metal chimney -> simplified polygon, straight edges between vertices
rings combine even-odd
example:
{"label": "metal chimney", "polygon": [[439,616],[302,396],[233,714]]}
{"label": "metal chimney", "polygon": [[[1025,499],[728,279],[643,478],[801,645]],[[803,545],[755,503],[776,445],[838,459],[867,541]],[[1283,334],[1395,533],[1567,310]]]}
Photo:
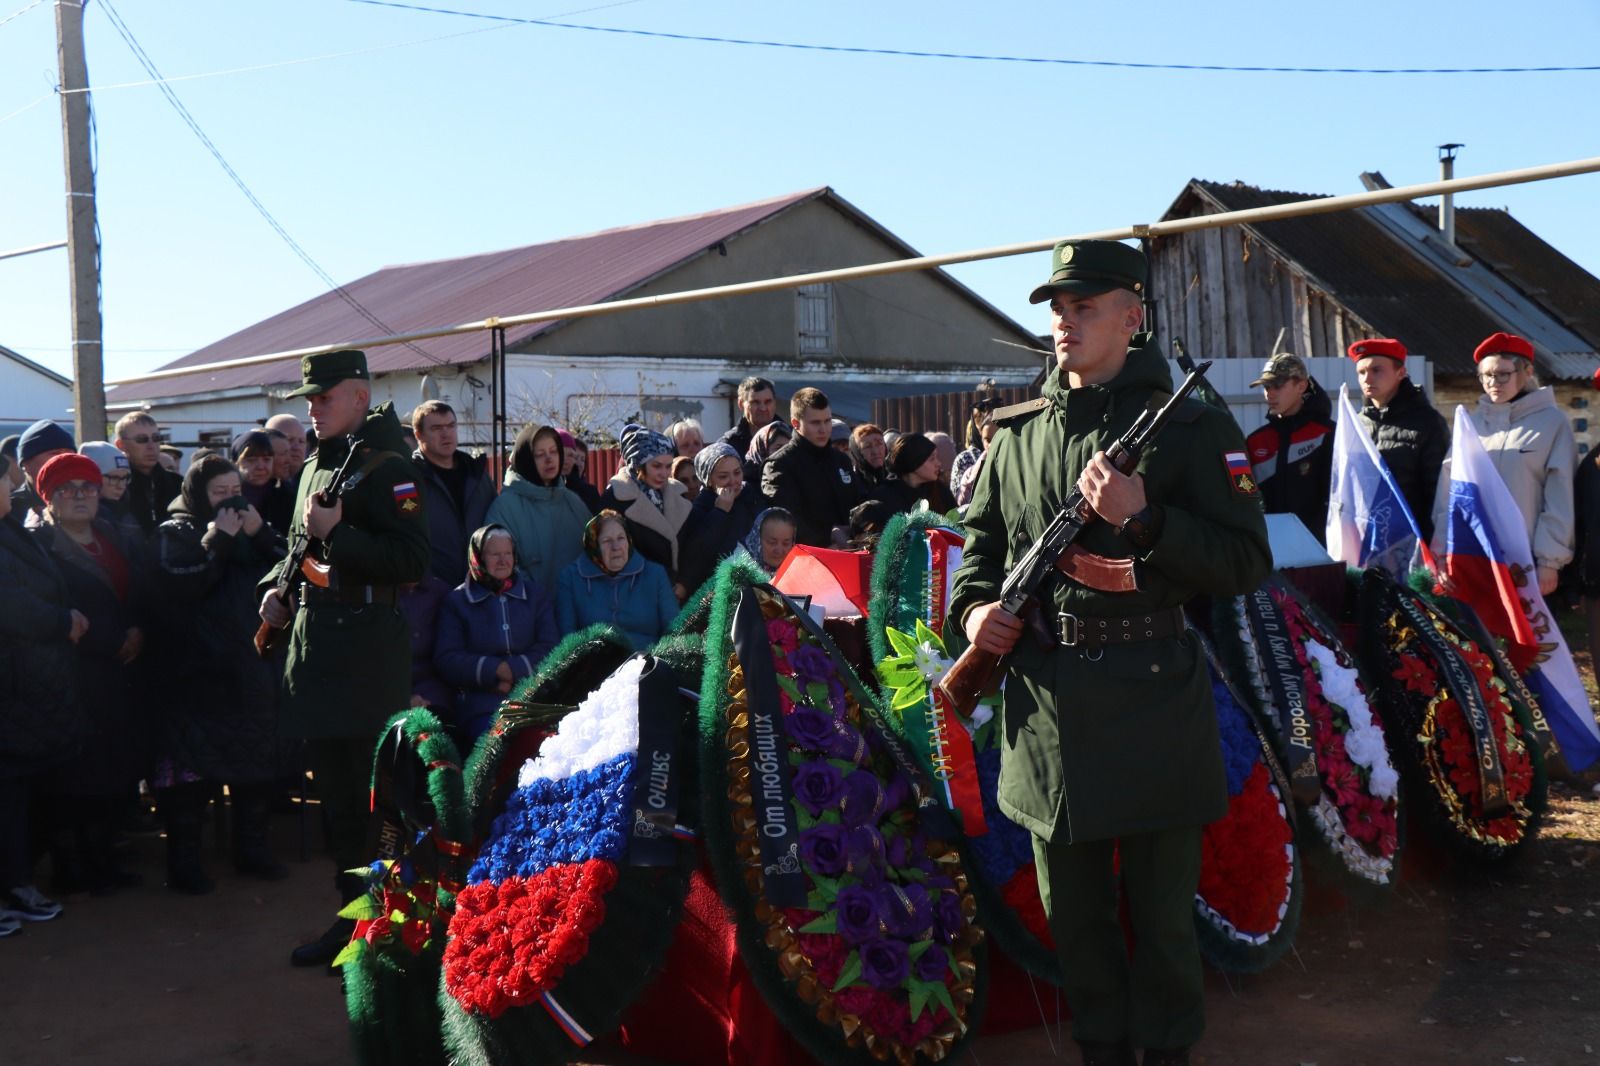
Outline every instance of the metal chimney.
{"label": "metal chimney", "polygon": [[[1441,196],[1438,225],[1444,240],[1451,245],[1455,245],[1455,220],[1452,194],[1446,193]],[[1465,146],[1458,143],[1449,143],[1438,146],[1441,178],[1449,181],[1453,176],[1453,164],[1459,149]]]}

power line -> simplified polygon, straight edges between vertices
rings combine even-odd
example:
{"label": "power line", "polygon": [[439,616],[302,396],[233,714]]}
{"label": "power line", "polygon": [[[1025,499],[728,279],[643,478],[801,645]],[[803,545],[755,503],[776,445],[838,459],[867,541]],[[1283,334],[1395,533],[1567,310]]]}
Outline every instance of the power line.
{"label": "power line", "polygon": [[[162,77],[153,61],[134,37],[110,0],[101,0],[100,5],[137,60],[156,81],[157,88],[262,217],[295,254],[342,300],[374,327],[389,332],[394,331],[367,308],[332,277],[288,232],[271,213],[221,153]],[[408,341],[405,346],[439,366],[449,365],[444,361]]]}
{"label": "power line", "polygon": [[0,28],[31,10],[41,5],[45,0],[34,0],[20,9],[0,20]]}
{"label": "power line", "polygon": [[548,18],[525,18],[404,3],[393,0],[348,0],[352,2],[390,8],[556,28],[670,40],[792,50],[932,59],[1150,70],[1249,73],[1413,75],[1422,74],[1490,74],[1580,72],[1600,71],[1600,65],[1570,66],[1414,68],[1318,67],[1163,63],[943,52],[792,42],[687,34],[564,22]]}

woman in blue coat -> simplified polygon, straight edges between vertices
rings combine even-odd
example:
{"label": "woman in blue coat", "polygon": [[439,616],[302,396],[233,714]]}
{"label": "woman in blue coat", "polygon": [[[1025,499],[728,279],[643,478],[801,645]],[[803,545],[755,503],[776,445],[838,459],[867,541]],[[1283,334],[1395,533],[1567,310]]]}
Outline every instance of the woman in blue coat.
{"label": "woman in blue coat", "polygon": [[538,584],[518,573],[515,542],[506,527],[492,524],[475,531],[468,546],[468,579],[450,592],[438,615],[433,658],[438,675],[458,690],[454,716],[461,738],[469,745],[489,727],[499,707],[517,681],[531,674],[560,638],[551,601]]}
{"label": "woman in blue coat", "polygon": [[584,553],[559,575],[557,595],[557,617],[561,631],[568,634],[597,623],[609,623],[626,632],[637,650],[644,650],[661,637],[677,614],[678,603],[665,568],[635,553],[623,516],[607,508],[588,523],[583,540]]}

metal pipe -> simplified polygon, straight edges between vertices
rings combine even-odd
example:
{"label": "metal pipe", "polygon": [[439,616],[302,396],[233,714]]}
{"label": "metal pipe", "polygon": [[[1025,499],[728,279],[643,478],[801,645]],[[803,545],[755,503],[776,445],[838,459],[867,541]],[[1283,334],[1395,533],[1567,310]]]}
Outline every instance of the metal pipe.
{"label": "metal pipe", "polygon": [[0,260],[66,247],[67,242],[63,240],[0,252]]}
{"label": "metal pipe", "polygon": [[802,285],[907,273],[962,263],[1047,251],[1062,239],[1119,239],[1152,237],[1327,213],[1373,205],[1600,172],[1600,156],[1464,178],[1298,201],[1270,206],[1130,226],[944,254],[909,258],[754,281],[493,318],[394,336],[345,341],[318,346],[158,371],[117,379],[113,385],[135,384],[222,370],[274,363],[347,348],[368,348],[451,335],[551,321],[586,317],[742,295],[794,289]]}
{"label": "metal pipe", "polygon": [[[1454,247],[1455,241],[1455,218],[1452,192],[1446,192],[1442,195],[1439,210],[1439,228],[1445,241]],[[1453,177],[1453,165],[1458,150],[1465,145],[1457,143],[1450,143],[1438,146],[1441,177],[1441,181],[1450,181]]]}

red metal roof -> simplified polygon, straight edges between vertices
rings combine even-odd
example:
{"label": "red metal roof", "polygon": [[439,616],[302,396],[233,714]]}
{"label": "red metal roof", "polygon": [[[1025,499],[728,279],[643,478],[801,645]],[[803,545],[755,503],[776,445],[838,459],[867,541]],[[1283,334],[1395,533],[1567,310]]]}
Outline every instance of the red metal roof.
{"label": "red metal roof", "polygon": [[[793,206],[828,193],[825,187],[705,213],[634,225],[502,251],[450,259],[385,267],[343,287],[396,334],[419,331],[501,315],[597,303],[619,297],[680,263]],[[383,333],[332,291],[264,320],[162,367],[168,369],[371,337]],[[300,378],[297,361],[206,372],[114,388],[107,398],[116,403],[291,382]],[[488,336],[480,332],[437,338],[416,343],[431,359],[404,345],[377,346],[367,353],[373,373],[424,368],[436,362],[455,364],[479,361],[488,355]],[[506,344],[512,348],[562,323],[547,321],[507,330]]]}

